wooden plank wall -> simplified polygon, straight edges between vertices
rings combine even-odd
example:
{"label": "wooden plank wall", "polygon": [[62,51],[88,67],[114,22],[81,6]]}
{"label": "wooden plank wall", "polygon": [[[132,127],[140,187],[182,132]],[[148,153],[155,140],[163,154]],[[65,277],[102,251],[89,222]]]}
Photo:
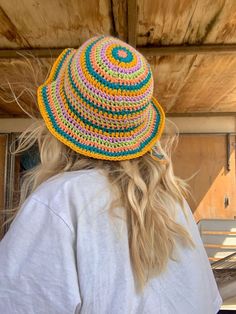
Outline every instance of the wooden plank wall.
{"label": "wooden plank wall", "polygon": [[[205,218],[229,218],[234,219],[236,216],[236,205],[235,150],[235,136],[230,136],[230,161],[229,159],[230,171],[227,170],[227,140],[226,135],[181,135],[179,139],[179,144],[173,156],[173,161],[176,175],[184,179],[190,178],[195,172],[195,176],[189,181],[192,192],[195,199],[189,198],[189,203],[194,214],[196,221]],[[225,207],[225,200],[226,196],[229,200],[229,205]]]}

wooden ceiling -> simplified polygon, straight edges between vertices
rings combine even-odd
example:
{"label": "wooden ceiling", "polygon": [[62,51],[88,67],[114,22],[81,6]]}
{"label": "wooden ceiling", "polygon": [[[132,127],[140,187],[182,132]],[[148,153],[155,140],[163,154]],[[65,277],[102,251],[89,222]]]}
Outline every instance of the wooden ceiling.
{"label": "wooden ceiling", "polygon": [[6,117],[23,116],[23,112],[12,98],[11,88],[19,98],[20,103],[26,110],[35,111],[35,94],[37,86],[44,81],[55,58],[64,47],[78,47],[91,36],[99,34],[110,34],[126,41],[135,47],[146,56],[152,67],[155,80],[155,95],[169,115],[230,114],[236,114],[236,0],[101,0],[20,0],[0,0],[0,117]]}

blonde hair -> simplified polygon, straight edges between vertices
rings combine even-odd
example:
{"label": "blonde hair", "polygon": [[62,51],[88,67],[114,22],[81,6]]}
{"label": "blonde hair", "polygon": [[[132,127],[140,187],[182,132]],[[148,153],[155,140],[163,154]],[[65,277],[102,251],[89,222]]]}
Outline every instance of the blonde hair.
{"label": "blonde hair", "polygon": [[[22,152],[30,148],[33,144],[37,142],[39,150],[41,162],[35,167],[25,173],[21,190],[21,194],[19,208],[29,194],[33,192],[42,182],[59,173],[84,169],[101,169],[108,178],[115,192],[111,210],[118,205],[123,206],[126,211],[126,219],[128,228],[130,256],[138,289],[142,290],[149,279],[165,271],[169,258],[173,258],[173,253],[176,241],[180,240],[184,246],[193,246],[192,240],[186,229],[175,221],[174,216],[178,202],[184,210],[184,197],[187,192],[187,183],[174,175],[171,160],[171,148],[176,141],[176,137],[170,137],[166,140],[164,149],[158,142],[158,149],[165,157],[165,162],[157,161],[148,153],[141,157],[132,160],[124,161],[105,161],[88,158],[76,153],[55,138],[48,130],[43,122],[39,121],[37,126],[34,126],[22,133],[19,139],[19,145],[15,153]],[[13,220],[17,212],[16,209],[7,222]]]}

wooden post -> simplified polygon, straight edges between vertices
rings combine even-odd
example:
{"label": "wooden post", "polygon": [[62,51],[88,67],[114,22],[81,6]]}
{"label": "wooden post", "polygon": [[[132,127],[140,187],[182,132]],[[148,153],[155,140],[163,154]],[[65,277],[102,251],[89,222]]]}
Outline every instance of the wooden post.
{"label": "wooden post", "polygon": [[136,44],[137,24],[137,0],[127,0],[128,6],[128,43],[135,48],[136,48]]}
{"label": "wooden post", "polygon": [[6,158],[7,142],[7,138],[8,138],[7,134],[0,134],[0,241],[3,236],[4,232],[4,230],[2,227],[2,225],[5,219],[5,215],[2,214],[2,209],[5,209],[5,191],[6,185],[5,187],[6,181]]}

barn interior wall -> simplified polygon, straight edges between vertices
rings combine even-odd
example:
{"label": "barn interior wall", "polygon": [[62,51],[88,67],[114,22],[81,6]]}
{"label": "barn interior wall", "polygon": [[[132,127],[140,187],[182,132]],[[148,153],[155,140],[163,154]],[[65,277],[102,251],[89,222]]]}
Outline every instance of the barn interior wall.
{"label": "barn interior wall", "polygon": [[187,179],[190,186],[191,196],[187,198],[195,217],[196,221],[209,218],[226,219],[235,219],[236,215],[235,162],[235,135],[221,134],[185,134],[180,135],[178,147],[173,155],[173,161],[175,174],[183,179]]}

